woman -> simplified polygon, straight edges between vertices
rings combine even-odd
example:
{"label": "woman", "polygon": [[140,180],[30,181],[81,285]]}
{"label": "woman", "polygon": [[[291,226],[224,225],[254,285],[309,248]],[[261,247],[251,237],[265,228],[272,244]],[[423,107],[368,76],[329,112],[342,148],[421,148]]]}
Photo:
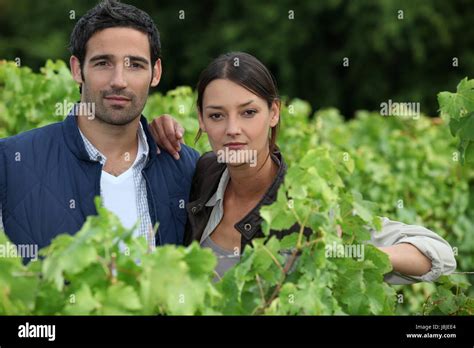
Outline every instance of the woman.
{"label": "woman", "polygon": [[[280,114],[280,102],[275,80],[266,67],[256,58],[246,53],[232,52],[218,57],[202,72],[197,87],[197,106],[200,129],[197,138],[205,131],[213,151],[205,154],[198,161],[194,177],[188,207],[188,220],[185,238],[185,245],[197,240],[202,246],[211,248],[218,257],[217,273],[222,276],[226,270],[238,262],[241,252],[254,238],[263,237],[259,208],[263,205],[270,205],[276,198],[278,189],[284,178],[287,166],[276,145],[277,132]],[[443,274],[451,273],[457,267],[451,246],[435,233],[420,226],[407,225],[384,218],[382,232],[372,233],[371,243],[388,254],[394,271],[385,277],[388,282],[399,284],[422,280],[433,281]],[[151,123],[151,131],[158,143],[178,158],[179,141],[184,131],[170,116],[162,116]],[[298,229],[294,228],[286,231],[272,232],[280,238]]]}

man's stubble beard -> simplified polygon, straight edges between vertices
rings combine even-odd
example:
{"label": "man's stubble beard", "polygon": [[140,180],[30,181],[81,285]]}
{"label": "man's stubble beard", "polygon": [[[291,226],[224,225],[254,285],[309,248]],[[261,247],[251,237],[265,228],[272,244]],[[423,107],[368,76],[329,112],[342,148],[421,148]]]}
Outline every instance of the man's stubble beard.
{"label": "man's stubble beard", "polygon": [[[146,103],[149,91],[149,89],[143,99],[141,100],[133,93],[122,90],[100,91],[95,94],[91,93],[85,84],[82,84],[83,102],[90,103],[95,103],[95,113],[94,117],[100,121],[107,124],[117,126],[124,126],[129,124],[134,121],[138,117],[140,117]],[[127,106],[122,106],[118,105],[114,106],[106,106],[104,96],[113,95],[121,96],[131,99]]]}

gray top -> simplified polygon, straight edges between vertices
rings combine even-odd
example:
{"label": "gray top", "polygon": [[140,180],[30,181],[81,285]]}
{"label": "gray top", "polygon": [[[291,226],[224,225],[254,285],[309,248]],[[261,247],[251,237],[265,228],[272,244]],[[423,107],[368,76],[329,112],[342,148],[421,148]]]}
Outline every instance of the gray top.
{"label": "gray top", "polygon": [[209,235],[201,244],[202,247],[207,247],[211,248],[214,253],[217,257],[218,263],[215,269],[216,275],[214,281],[220,280],[228,269],[232,267],[240,261],[240,253],[225,249],[220,246],[213,241]]}
{"label": "gray top", "polygon": [[[385,275],[385,281],[391,284],[409,284],[424,281],[430,282],[434,281],[442,275],[451,274],[456,268],[456,262],[452,248],[447,241],[434,232],[424,227],[416,225],[409,225],[383,217],[381,231],[370,230],[371,238],[367,243],[371,244],[377,247],[382,247],[405,243],[412,244],[431,260],[432,264],[431,270],[427,273],[421,276],[409,276],[401,274],[397,272],[391,272]],[[240,260],[240,250],[231,251],[224,249],[211,240],[210,236],[221,221],[224,213],[223,206],[223,201],[224,195],[229,179],[228,169],[226,168],[222,175],[216,193],[207,201],[206,206],[213,207],[210,217],[202,236],[200,243],[202,247],[210,247],[216,255],[218,259],[218,264],[216,267],[216,273],[221,277],[226,271]]]}

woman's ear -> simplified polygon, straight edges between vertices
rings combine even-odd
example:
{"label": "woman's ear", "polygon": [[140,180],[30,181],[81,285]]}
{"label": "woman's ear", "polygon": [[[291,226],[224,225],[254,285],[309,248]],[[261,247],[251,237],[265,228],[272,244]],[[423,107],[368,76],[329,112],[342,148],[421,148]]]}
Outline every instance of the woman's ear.
{"label": "woman's ear", "polygon": [[271,118],[270,121],[270,125],[271,127],[275,127],[278,124],[280,116],[280,109],[281,103],[279,100],[275,100],[272,104],[270,110],[270,114]]}
{"label": "woman's ear", "polygon": [[203,116],[201,111],[198,106],[198,116],[199,128],[200,128],[202,132],[206,132],[205,126],[203,120]]}

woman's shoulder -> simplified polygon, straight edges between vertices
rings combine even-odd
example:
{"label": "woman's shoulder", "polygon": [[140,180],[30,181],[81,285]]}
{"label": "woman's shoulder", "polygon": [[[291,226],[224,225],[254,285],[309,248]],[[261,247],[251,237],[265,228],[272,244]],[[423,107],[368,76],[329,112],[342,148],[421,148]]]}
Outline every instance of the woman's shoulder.
{"label": "woman's shoulder", "polygon": [[219,163],[216,155],[212,152],[207,152],[202,155],[197,162],[190,193],[190,202],[199,199],[206,200],[216,189],[222,174],[226,167],[225,163]]}
{"label": "woman's shoulder", "polygon": [[196,165],[195,175],[194,180],[197,183],[202,183],[204,180],[208,183],[218,179],[226,167],[225,163],[219,163],[216,154],[211,151],[203,154],[199,159]]}
{"label": "woman's shoulder", "polygon": [[216,154],[212,151],[208,151],[201,155],[198,161],[198,165],[201,164],[209,164],[213,162],[217,162],[217,158]]}
{"label": "woman's shoulder", "polygon": [[213,151],[209,151],[200,156],[196,165],[196,169],[200,172],[204,171],[207,173],[220,169],[226,165],[222,163],[218,163],[217,157],[215,153]]}

